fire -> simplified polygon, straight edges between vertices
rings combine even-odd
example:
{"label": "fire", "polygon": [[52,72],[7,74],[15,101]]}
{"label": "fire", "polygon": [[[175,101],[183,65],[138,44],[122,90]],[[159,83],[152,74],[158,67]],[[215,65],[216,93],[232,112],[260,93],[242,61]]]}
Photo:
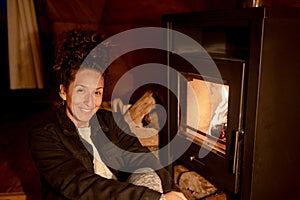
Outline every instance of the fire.
{"label": "fire", "polygon": [[[188,88],[187,97],[187,125],[191,126],[204,133],[215,136],[222,139],[225,137],[225,133],[227,125],[228,102],[229,92],[229,85],[223,85],[198,79],[192,79],[188,82],[196,96],[196,103],[191,96],[191,92]],[[199,124],[192,124],[193,119],[199,118]]]}
{"label": "fire", "polygon": [[214,114],[211,120],[209,130],[208,128],[208,133],[209,135],[213,135],[218,137],[223,138],[225,137],[225,131],[227,124],[228,105],[229,89],[228,87],[225,87],[225,85],[222,85],[220,90],[221,96],[221,100],[217,106],[215,110]]}

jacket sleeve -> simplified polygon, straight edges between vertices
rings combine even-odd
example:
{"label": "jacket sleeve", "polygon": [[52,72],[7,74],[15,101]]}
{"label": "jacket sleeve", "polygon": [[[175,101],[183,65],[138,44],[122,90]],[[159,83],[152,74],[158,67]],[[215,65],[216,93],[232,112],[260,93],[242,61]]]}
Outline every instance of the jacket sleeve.
{"label": "jacket sleeve", "polygon": [[[142,146],[137,137],[131,132],[129,127],[122,115],[116,115],[113,120],[110,116],[106,116],[104,120],[106,121],[106,126],[109,126],[109,131],[112,136],[110,136],[112,141],[116,141],[117,145],[122,149],[123,149],[122,153],[121,158],[123,158],[123,163],[127,170],[135,171],[139,168],[145,168],[149,167],[155,170],[161,180],[164,193],[171,191],[179,191],[179,188],[176,186],[169,173],[161,164],[158,158],[146,147]],[[112,155],[109,156],[112,158]]]}
{"label": "jacket sleeve", "polygon": [[[58,133],[54,125],[50,124],[46,124],[46,125],[33,129],[29,136],[29,147],[38,170],[43,179],[46,180],[48,185],[58,193],[63,195],[67,199],[116,199],[120,200],[149,199],[158,200],[161,194],[145,187],[137,186],[124,182],[114,180],[106,179],[93,173],[93,171],[88,170],[80,159],[89,159],[86,155],[79,151],[77,152],[71,152],[65,145]],[[73,137],[75,136],[67,136],[66,140],[77,141]]]}

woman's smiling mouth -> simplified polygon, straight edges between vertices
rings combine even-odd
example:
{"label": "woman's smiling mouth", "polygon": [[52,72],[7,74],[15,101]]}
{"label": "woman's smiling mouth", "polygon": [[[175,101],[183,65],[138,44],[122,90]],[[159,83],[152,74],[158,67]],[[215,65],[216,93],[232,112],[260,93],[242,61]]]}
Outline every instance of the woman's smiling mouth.
{"label": "woman's smiling mouth", "polygon": [[80,108],[78,108],[82,111],[88,113],[93,111],[95,109],[91,108],[93,109]]}

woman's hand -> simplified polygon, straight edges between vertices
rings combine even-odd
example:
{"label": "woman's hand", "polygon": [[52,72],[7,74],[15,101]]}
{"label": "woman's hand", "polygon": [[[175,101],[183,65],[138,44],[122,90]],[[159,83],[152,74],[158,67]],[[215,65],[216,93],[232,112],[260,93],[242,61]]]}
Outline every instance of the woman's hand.
{"label": "woman's hand", "polygon": [[187,200],[187,199],[184,195],[183,193],[174,191],[170,191],[172,192],[169,192],[165,194],[164,195],[166,200]]}

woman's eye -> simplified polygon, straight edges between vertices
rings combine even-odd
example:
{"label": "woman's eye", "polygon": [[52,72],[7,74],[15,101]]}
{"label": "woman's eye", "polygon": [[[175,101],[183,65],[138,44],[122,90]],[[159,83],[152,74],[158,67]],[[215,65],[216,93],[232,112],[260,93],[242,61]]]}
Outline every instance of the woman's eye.
{"label": "woman's eye", "polygon": [[97,96],[101,96],[102,95],[102,91],[96,91],[95,94]]}
{"label": "woman's eye", "polygon": [[76,90],[78,94],[79,92],[80,94],[84,93],[84,89],[79,88]]}

